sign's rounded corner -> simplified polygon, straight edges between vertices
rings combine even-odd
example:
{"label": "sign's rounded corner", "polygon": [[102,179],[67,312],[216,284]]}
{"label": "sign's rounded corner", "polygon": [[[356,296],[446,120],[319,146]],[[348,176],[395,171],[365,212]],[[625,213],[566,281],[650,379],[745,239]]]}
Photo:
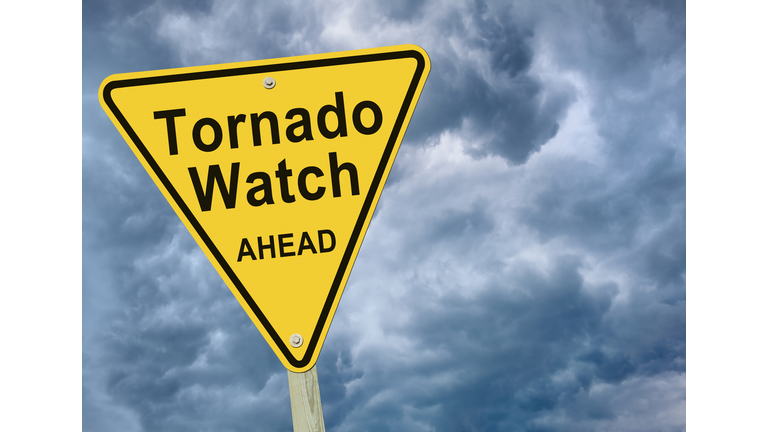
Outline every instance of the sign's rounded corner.
{"label": "sign's rounded corner", "polygon": [[109,75],[111,76],[106,77],[100,84],[98,92],[97,92],[99,100],[103,103],[105,102],[105,95],[108,87],[114,81],[113,78],[114,75]]}
{"label": "sign's rounded corner", "polygon": [[98,97],[103,107],[108,107],[111,111],[113,103],[111,92],[118,87],[118,83],[120,80],[120,74],[112,74],[105,78],[101,83],[98,92]]}
{"label": "sign's rounded corner", "polygon": [[281,362],[286,369],[291,372],[298,373],[303,373],[308,371],[313,368],[316,364],[317,360],[317,355],[313,354],[306,362],[304,361],[291,362],[289,359],[282,357],[280,358]]}
{"label": "sign's rounded corner", "polygon": [[415,44],[404,44],[397,47],[405,51],[412,51],[416,53],[414,57],[417,61],[421,62],[423,61],[425,65],[425,69],[428,71],[430,69],[431,61],[429,55],[425,49],[419,45]]}

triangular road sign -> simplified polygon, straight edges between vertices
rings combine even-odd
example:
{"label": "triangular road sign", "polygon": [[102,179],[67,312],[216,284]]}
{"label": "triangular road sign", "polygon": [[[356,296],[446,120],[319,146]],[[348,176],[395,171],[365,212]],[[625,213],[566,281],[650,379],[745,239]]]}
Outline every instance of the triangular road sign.
{"label": "triangular road sign", "polygon": [[391,47],[269,60],[114,75],[103,81],[99,92],[101,104],[131,148],[287,369],[297,373],[309,370],[316,361],[363,238],[430,69],[428,54],[415,45]]}

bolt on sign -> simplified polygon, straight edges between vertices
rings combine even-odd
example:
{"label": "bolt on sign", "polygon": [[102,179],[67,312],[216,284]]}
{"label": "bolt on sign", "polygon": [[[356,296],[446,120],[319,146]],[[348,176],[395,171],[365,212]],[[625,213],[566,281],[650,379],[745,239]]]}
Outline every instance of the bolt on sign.
{"label": "bolt on sign", "polygon": [[228,286],[288,370],[302,373],[314,366],[368,226],[431,66],[426,52],[416,45],[397,46],[317,55],[113,75],[104,80],[99,91],[101,105]]}

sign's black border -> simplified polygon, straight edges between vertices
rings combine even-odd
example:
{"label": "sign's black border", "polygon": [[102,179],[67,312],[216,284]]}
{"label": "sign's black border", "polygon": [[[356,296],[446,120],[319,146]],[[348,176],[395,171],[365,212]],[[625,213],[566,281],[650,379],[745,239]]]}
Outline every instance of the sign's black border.
{"label": "sign's black border", "polygon": [[[290,364],[298,369],[308,365],[311,360],[339,289],[354,249],[358,243],[366,218],[372,210],[372,205],[409,109],[424,71],[426,62],[422,54],[415,50],[398,51],[355,55],[332,58],[291,62],[268,65],[237,67],[210,71],[194,72],[111,81],[106,84],[102,95],[105,102],[186,217],[215,258]],[[268,321],[260,309],[192,213],[113,101],[111,91],[120,88],[196,80],[324,67],[391,60],[413,58],[418,62],[411,82],[368,193],[317,323],[303,359],[296,359]]]}

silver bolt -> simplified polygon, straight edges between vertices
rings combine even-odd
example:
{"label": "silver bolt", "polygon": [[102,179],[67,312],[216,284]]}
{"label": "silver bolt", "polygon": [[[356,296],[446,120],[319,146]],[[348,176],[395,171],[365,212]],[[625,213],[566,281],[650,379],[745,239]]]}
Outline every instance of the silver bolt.
{"label": "silver bolt", "polygon": [[276,84],[275,80],[271,77],[265,77],[263,81],[263,85],[266,89],[270,89],[274,88]]}
{"label": "silver bolt", "polygon": [[290,344],[295,348],[296,348],[300,347],[303,343],[303,337],[299,334],[293,334],[290,338]]}

